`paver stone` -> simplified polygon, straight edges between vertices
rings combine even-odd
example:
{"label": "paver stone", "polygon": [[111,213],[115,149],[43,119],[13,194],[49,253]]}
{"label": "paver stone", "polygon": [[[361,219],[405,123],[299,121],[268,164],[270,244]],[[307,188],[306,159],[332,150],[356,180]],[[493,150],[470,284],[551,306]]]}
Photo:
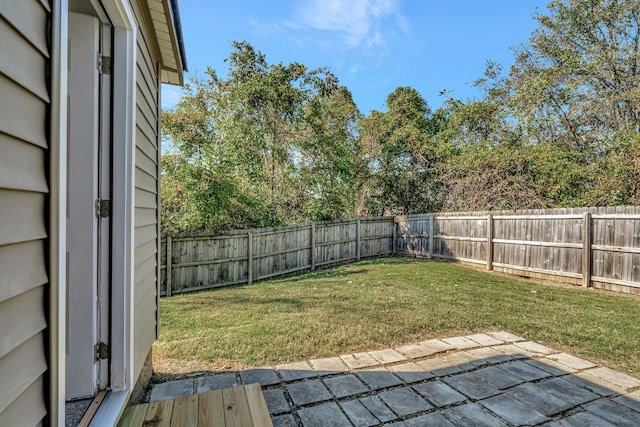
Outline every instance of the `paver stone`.
{"label": "paver stone", "polygon": [[589,361],[570,355],[566,353],[560,353],[556,354],[552,354],[545,357],[556,361],[571,368],[578,370],[581,370],[595,367],[596,365]]}
{"label": "paver stone", "polygon": [[412,383],[424,381],[429,379],[434,378],[434,375],[426,371],[418,365],[410,362],[398,365],[391,366],[386,369],[392,372],[403,381],[407,383]]}
{"label": "paver stone", "polygon": [[404,355],[410,358],[419,358],[429,356],[434,354],[432,350],[423,346],[416,344],[411,344],[403,346],[399,347],[396,347],[395,350]]}
{"label": "paver stone", "polygon": [[371,367],[380,365],[380,362],[367,353],[363,352],[347,355],[341,355],[340,357],[349,368],[354,369]]}
{"label": "paver stone", "polygon": [[476,342],[482,346],[488,346],[504,344],[504,341],[497,338],[493,336],[487,334],[479,333],[480,334],[469,335],[464,338],[470,339]]}
{"label": "paver stone", "polygon": [[626,395],[617,397],[613,399],[616,402],[640,413],[640,390],[635,391]]}
{"label": "paver stone", "polygon": [[171,381],[155,385],[151,391],[150,402],[175,398],[190,395],[194,393],[194,379],[185,379],[183,380]]}
{"label": "paver stone", "polygon": [[452,388],[448,385],[438,380],[416,385],[412,387],[422,396],[437,407],[441,407],[450,405],[464,401],[467,399],[466,397]]}
{"label": "paver stone", "polygon": [[524,339],[520,337],[505,331],[500,331],[496,332],[488,332],[488,336],[489,335],[506,342],[510,342],[523,341]]}
{"label": "paver stone", "polygon": [[304,379],[315,377],[318,375],[305,360],[301,362],[297,362],[285,364],[277,365],[278,372],[282,378],[285,382],[289,382]]}
{"label": "paver stone", "polygon": [[462,372],[462,369],[454,363],[447,359],[443,357],[434,357],[436,358],[428,359],[416,362],[419,366],[423,367],[426,371],[431,372],[435,376],[442,377]]}
{"label": "paver stone", "polygon": [[497,415],[514,425],[533,425],[541,423],[548,420],[546,416],[524,403],[505,394],[501,394],[481,401],[480,404],[487,408]]}
{"label": "paver stone", "polygon": [[380,369],[376,369],[361,371],[357,372],[356,375],[373,390],[377,390],[381,389],[395,386],[403,384],[401,380],[390,372],[382,368],[378,368]]}
{"label": "paver stone", "polygon": [[637,412],[625,406],[620,405],[608,399],[601,399],[583,406],[588,412],[591,412],[619,427],[637,427],[640,420],[640,413]]}
{"label": "paver stone", "polygon": [[480,348],[467,350],[467,353],[471,355],[475,359],[477,363],[484,365],[491,365],[508,361],[514,359],[510,356],[502,353],[492,348],[488,347],[484,347]]}
{"label": "paver stone", "polygon": [[268,409],[271,414],[279,414],[287,412],[290,412],[291,409],[286,399],[282,390],[278,388],[274,389],[268,390],[263,391],[264,398]]}
{"label": "paver stone", "polygon": [[459,349],[467,349],[481,347],[480,344],[472,340],[462,336],[457,336],[459,337],[443,338],[442,341],[453,346],[454,348]]}
{"label": "paver stone", "polygon": [[377,418],[382,422],[388,422],[397,418],[395,414],[391,411],[379,397],[375,396],[372,396],[359,399],[360,402]]}
{"label": "paver stone", "polygon": [[549,373],[553,376],[562,376],[568,373],[568,369],[563,368],[563,366],[549,359],[542,359],[544,360],[536,359],[522,359],[523,362]]}
{"label": "paver stone", "polygon": [[529,381],[533,381],[552,376],[547,372],[539,369],[531,365],[525,363],[521,361],[513,361],[500,365],[499,368],[500,369],[507,372],[517,376],[525,380]]}
{"label": "paver stone", "polygon": [[404,421],[407,427],[423,427],[427,426],[432,427],[457,427],[450,422],[439,412],[434,412],[436,413],[432,413],[408,419]]}
{"label": "paver stone", "polygon": [[584,372],[598,377],[616,385],[623,389],[628,390],[638,387],[640,387],[640,380],[637,379],[630,376],[610,369],[605,367],[598,367],[600,368],[591,369]]}
{"label": "paver stone", "polygon": [[410,388],[406,387],[383,392],[379,394],[380,399],[381,399],[397,414],[402,417],[416,413],[428,410],[434,407],[426,401]]}
{"label": "paver stone", "polygon": [[407,357],[403,355],[397,351],[393,349],[386,349],[384,350],[372,351],[368,353],[377,360],[383,364],[387,364],[394,363],[407,360]]}
{"label": "paver stone", "polygon": [[456,375],[442,380],[454,388],[461,393],[473,399],[480,400],[497,394],[501,391],[491,384],[485,381],[472,373],[467,373]]}
{"label": "paver stone", "polygon": [[270,368],[259,368],[257,369],[252,369],[244,370],[240,371],[240,376],[244,384],[258,383],[262,386],[265,386],[277,384],[281,381],[278,376],[274,370]]}
{"label": "paver stone", "polygon": [[342,412],[337,404],[333,402],[328,403],[299,410],[298,414],[300,417],[303,427],[325,427],[329,426],[336,427],[351,427],[351,423]]}
{"label": "paver stone", "polygon": [[552,416],[568,410],[575,406],[563,399],[559,398],[548,392],[541,386],[531,383],[525,383],[507,391],[505,395],[517,398],[527,405],[535,409],[539,412],[547,416]]}
{"label": "paver stone", "polygon": [[364,393],[369,391],[369,388],[364,384],[353,374],[346,375],[342,375],[335,377],[323,379],[323,381],[327,387],[334,395],[338,399],[346,397]]}
{"label": "paver stone", "polygon": [[500,389],[505,389],[522,383],[525,381],[522,378],[518,377],[496,367],[497,366],[491,366],[474,371],[474,375],[476,375]]}
{"label": "paver stone", "polygon": [[434,339],[430,340],[424,341],[417,343],[426,350],[432,352],[429,354],[434,354],[446,351],[455,349],[455,347],[450,344],[438,339]]}
{"label": "paver stone", "polygon": [[320,376],[344,372],[348,372],[349,370],[348,366],[338,357],[330,357],[332,358],[315,359],[309,360],[310,363]]}
{"label": "paver stone", "polygon": [[511,357],[515,359],[519,359],[528,358],[534,357],[536,354],[517,346],[513,344],[505,344],[492,347],[491,348]]}
{"label": "paver stone", "polygon": [[506,426],[506,424],[487,412],[481,407],[473,402],[455,407],[442,412],[454,425],[459,426],[490,427],[497,427]]}
{"label": "paver stone", "polygon": [[355,426],[368,427],[377,425],[381,422],[374,416],[369,411],[359,400],[352,400],[348,401],[339,402],[342,409],[348,418],[352,421]]}
{"label": "paver stone", "polygon": [[321,381],[316,379],[317,380],[309,380],[288,385],[286,388],[294,404],[298,406],[319,402],[331,399],[331,395]]}
{"label": "paver stone", "polygon": [[562,419],[561,421],[553,421],[543,424],[542,427],[616,427],[616,426],[589,412],[580,412]]}
{"label": "paver stone", "polygon": [[573,405],[579,405],[599,398],[599,395],[595,394],[588,390],[580,387],[564,379],[558,378],[552,378],[538,383],[540,387],[550,394]]}
{"label": "paver stone", "polygon": [[271,418],[273,425],[273,427],[297,427],[298,425],[294,417],[290,414],[283,414],[285,415],[276,416]]}
{"label": "paver stone", "polygon": [[518,342],[514,344],[515,346],[523,349],[531,353],[534,353],[548,355],[554,353],[554,350],[547,347],[538,343],[530,341],[524,342]]}
{"label": "paver stone", "polygon": [[596,377],[582,374],[578,373],[579,374],[570,375],[563,377],[563,379],[579,387],[580,388],[605,397],[615,395],[619,393],[605,386],[600,385],[598,382],[602,383],[604,381]]}

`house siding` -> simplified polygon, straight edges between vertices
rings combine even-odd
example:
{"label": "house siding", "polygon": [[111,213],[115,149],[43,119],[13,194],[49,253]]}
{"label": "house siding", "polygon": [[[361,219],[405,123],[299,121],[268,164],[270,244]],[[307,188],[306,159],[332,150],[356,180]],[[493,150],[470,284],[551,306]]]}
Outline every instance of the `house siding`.
{"label": "house siding", "polygon": [[46,205],[48,189],[46,160],[48,144],[47,116],[50,103],[46,71],[49,64],[48,27],[51,12],[48,2],[33,0],[11,0],[0,2],[0,39],[3,43],[0,52],[0,99],[7,101],[0,103],[0,238],[0,377],[3,381],[0,396],[0,426],[32,426],[42,423],[46,415],[45,388],[47,368],[45,342],[47,327],[45,304],[49,290],[46,259],[47,229]]}
{"label": "house siding", "polygon": [[157,316],[157,263],[159,208],[158,181],[159,173],[159,137],[158,132],[159,110],[158,104],[159,96],[158,58],[154,32],[147,12],[139,3],[134,1],[133,6],[138,21],[136,87],[135,181],[134,242],[134,348],[133,357],[135,378],[139,377],[156,336]]}

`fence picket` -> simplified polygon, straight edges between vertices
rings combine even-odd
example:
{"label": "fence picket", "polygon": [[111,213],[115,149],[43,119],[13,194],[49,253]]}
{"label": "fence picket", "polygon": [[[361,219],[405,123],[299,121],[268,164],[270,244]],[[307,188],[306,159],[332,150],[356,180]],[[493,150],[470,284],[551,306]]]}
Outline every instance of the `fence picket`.
{"label": "fence picket", "polygon": [[268,228],[224,232],[217,235],[207,235],[203,233],[165,236],[162,241],[165,266],[161,266],[162,293],[166,296],[179,293],[242,283],[251,283],[260,279],[313,270],[317,267],[395,253],[461,261],[467,263],[484,265],[486,269],[542,279],[561,281],[576,285],[590,286],[640,295],[640,207],[621,208],[590,208],[425,214],[402,217],[370,217]]}

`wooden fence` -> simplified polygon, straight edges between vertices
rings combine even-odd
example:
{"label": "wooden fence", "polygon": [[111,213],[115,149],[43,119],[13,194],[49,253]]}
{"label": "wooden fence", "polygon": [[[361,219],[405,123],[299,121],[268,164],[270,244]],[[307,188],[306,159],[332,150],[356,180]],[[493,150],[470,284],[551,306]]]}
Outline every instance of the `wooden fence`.
{"label": "wooden fence", "polygon": [[166,295],[243,283],[315,269],[327,265],[396,253],[452,260],[482,265],[488,270],[628,293],[640,294],[640,207],[584,208],[410,215],[405,217],[379,217],[357,218],[339,221],[309,223],[284,227],[232,231],[215,235],[172,235],[162,238],[161,295]]}

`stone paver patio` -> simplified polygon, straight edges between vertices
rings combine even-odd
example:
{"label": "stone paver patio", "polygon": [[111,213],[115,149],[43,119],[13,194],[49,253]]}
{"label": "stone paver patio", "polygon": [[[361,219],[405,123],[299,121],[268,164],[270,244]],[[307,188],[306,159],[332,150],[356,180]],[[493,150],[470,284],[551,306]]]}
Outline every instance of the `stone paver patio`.
{"label": "stone paver patio", "polygon": [[150,402],[242,384],[260,383],[274,426],[505,426],[540,425],[548,427],[565,426],[640,426],[640,380],[580,358],[548,348],[506,332],[490,333],[430,340],[395,348],[240,371],[164,383],[154,387],[150,395]]}

